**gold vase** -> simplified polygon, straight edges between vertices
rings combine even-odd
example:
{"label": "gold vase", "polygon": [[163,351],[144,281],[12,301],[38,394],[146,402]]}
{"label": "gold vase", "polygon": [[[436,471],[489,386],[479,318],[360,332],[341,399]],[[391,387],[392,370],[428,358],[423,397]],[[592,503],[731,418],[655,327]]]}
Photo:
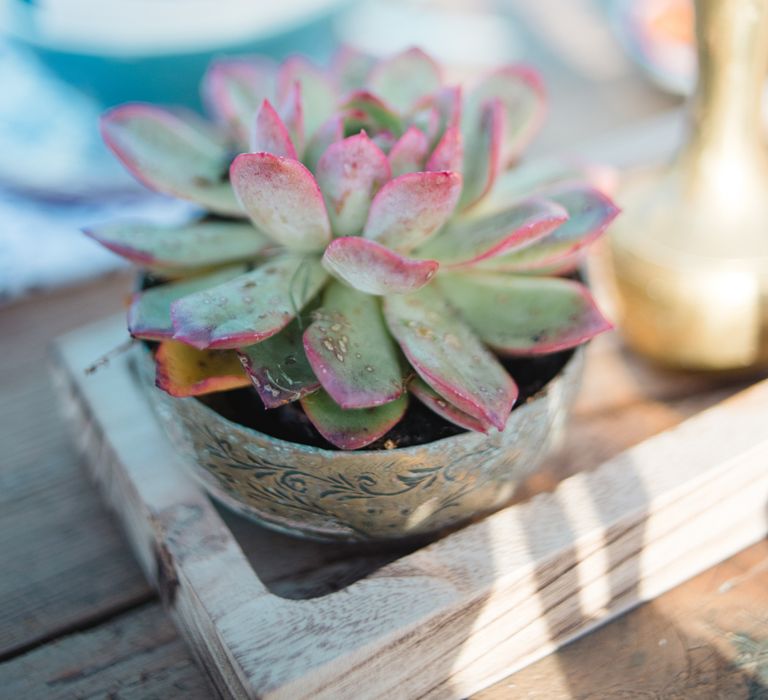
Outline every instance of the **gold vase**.
{"label": "gold vase", "polygon": [[639,351],[666,364],[685,368],[717,370],[768,366],[768,167],[761,116],[761,97],[768,64],[768,0],[698,0],[696,4],[699,80],[690,107],[690,125],[687,141],[671,165],[629,178],[618,197],[624,211],[615,224],[609,243],[613,286],[617,295],[617,320],[628,343]]}

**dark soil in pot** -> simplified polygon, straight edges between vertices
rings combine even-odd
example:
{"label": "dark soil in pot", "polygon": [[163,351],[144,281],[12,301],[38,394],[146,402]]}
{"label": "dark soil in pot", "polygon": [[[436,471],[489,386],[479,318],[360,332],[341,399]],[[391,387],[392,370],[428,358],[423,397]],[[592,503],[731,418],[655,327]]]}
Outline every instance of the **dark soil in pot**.
{"label": "dark soil in pot", "polygon": [[[246,388],[237,390],[199,397],[198,399],[227,419],[279,439],[330,450],[337,449],[321,436],[307,418],[297,402],[275,409],[265,410],[255,389]],[[465,432],[463,429],[445,420],[427,408],[412,396],[408,409],[403,419],[383,437],[365,448],[371,450],[413,446],[430,442]],[[566,351],[540,357],[507,359],[500,358],[502,363],[518,385],[520,392],[516,407],[522,405],[530,397],[540,390],[562,370],[574,351]]]}

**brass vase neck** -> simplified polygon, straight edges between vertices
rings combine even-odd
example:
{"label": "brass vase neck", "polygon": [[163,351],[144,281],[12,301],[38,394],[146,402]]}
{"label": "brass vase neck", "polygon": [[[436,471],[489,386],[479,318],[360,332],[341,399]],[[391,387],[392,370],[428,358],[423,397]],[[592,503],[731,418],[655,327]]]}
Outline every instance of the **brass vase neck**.
{"label": "brass vase neck", "polygon": [[696,30],[699,73],[696,93],[692,101],[692,120],[689,142],[683,152],[683,159],[706,158],[714,168],[714,158],[763,158],[761,104],[763,85],[768,69],[768,0],[696,0]]}

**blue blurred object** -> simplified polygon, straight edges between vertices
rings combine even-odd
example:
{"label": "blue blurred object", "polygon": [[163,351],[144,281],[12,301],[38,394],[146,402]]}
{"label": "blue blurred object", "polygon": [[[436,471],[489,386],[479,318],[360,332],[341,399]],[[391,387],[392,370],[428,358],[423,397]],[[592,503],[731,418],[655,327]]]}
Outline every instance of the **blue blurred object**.
{"label": "blue blurred object", "polygon": [[104,106],[135,100],[200,107],[199,81],[210,61],[217,56],[258,53],[280,58],[297,51],[323,60],[335,46],[332,25],[336,15],[352,0],[282,0],[272,3],[251,3],[240,0],[57,0],[0,0],[0,27],[9,39],[31,51],[56,75],[92,96]]}

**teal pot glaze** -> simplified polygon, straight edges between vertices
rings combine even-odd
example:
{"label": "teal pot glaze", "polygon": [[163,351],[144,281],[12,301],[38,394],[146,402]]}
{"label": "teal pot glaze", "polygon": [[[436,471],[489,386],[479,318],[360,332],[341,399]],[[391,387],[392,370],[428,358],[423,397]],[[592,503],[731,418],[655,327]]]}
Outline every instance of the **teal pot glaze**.
{"label": "teal pot glaze", "polygon": [[79,88],[104,107],[135,100],[201,109],[199,81],[211,61],[222,56],[256,54],[280,59],[299,52],[324,61],[335,47],[334,22],[351,0],[298,0],[269,8],[236,0],[199,0],[191,5],[183,0],[140,0],[83,0],[68,10],[65,3],[50,3],[28,0],[0,0],[0,32],[17,46],[31,52],[57,77]]}
{"label": "teal pot glaze", "polygon": [[341,451],[314,447],[278,439],[228,420],[196,398],[174,398],[154,387],[154,361],[150,350],[143,344],[137,347],[136,367],[169,440],[186,459],[191,472],[212,497],[232,509],[272,529],[309,539],[357,542],[390,540],[424,536],[440,532],[501,508],[508,503],[523,480],[536,470],[560,437],[581,376],[584,352],[577,349],[556,377],[512,412],[504,431],[488,434],[466,432],[421,445],[385,450]]}

